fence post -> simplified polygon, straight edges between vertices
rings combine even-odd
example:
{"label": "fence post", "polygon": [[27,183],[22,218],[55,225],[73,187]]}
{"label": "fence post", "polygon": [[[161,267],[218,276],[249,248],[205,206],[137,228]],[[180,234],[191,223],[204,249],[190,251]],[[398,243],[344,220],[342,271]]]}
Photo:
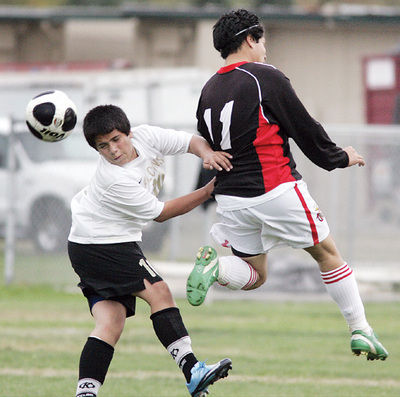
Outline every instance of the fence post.
{"label": "fence post", "polygon": [[8,138],[8,157],[7,161],[8,177],[7,189],[8,207],[6,222],[5,249],[5,269],[4,267],[5,284],[9,285],[14,281],[15,259],[15,205],[16,197],[15,198],[16,173],[15,138],[15,126],[16,120],[12,117],[10,117],[10,121],[9,128],[10,132]]}

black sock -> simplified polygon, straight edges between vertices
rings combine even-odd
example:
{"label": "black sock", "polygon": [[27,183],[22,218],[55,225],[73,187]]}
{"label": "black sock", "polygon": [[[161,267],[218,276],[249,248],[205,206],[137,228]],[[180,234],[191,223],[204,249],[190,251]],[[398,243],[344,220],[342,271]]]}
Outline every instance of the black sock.
{"label": "black sock", "polygon": [[[160,341],[163,345],[170,353],[184,373],[187,382],[189,382],[191,377],[191,370],[198,360],[196,358],[191,350],[190,339],[184,324],[178,308],[174,307],[171,307],[152,314],[150,318],[151,318],[155,332]],[[181,353],[175,354],[179,349]],[[178,347],[175,349],[171,348],[171,346]]]}
{"label": "black sock", "polygon": [[162,344],[166,349],[172,343],[181,338],[189,335],[184,325],[178,308],[172,307],[157,312],[152,314],[149,318],[152,320],[154,329],[157,336]]}
{"label": "black sock", "polygon": [[198,361],[194,355],[193,353],[190,353],[185,356],[182,359],[179,365],[179,366],[182,370],[188,384],[190,382],[191,376],[191,370],[193,367]]}
{"label": "black sock", "polygon": [[107,372],[114,353],[114,348],[106,342],[94,337],[89,337],[82,351],[79,366],[79,379],[88,378],[94,379],[103,384]]}

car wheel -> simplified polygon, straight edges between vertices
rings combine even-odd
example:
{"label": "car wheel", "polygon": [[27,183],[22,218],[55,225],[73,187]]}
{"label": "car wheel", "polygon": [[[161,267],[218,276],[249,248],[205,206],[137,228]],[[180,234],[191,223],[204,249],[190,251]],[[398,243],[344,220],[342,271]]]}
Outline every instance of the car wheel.
{"label": "car wheel", "polygon": [[35,245],[38,250],[49,253],[63,250],[66,248],[67,240],[71,224],[71,216],[70,211],[61,200],[53,197],[45,197],[35,202],[31,212],[31,224],[32,238]]}

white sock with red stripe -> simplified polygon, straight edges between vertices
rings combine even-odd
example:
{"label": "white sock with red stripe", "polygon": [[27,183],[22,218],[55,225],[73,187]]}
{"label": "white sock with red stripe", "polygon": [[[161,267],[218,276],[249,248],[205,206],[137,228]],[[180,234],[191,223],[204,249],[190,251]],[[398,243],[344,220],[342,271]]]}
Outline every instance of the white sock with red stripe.
{"label": "white sock with red stripe", "polygon": [[257,272],[249,263],[242,259],[236,256],[227,256],[219,258],[219,272],[218,281],[221,285],[233,290],[246,289],[255,284],[258,278]]}
{"label": "white sock with red stripe", "polygon": [[321,272],[322,279],[325,284],[328,293],[338,305],[342,313],[348,324],[350,331],[359,330],[370,333],[371,329],[366,319],[364,308],[359,292],[356,280],[352,269],[345,262],[343,265],[329,272]]}

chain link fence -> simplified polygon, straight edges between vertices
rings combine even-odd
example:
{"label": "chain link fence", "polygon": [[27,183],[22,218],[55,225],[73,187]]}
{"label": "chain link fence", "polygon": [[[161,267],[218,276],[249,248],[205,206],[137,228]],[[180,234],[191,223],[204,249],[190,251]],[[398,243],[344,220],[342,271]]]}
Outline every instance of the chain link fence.
{"label": "chain link fence", "polygon": [[[58,285],[72,285],[77,281],[70,267],[66,251],[66,241],[71,221],[69,205],[72,196],[88,183],[96,165],[97,153],[88,147],[81,133],[75,133],[64,141],[56,143],[45,143],[34,138],[23,126],[21,122],[8,120],[9,130],[3,128],[0,137],[1,208],[0,215],[2,237],[1,246],[5,264],[4,273],[7,282],[40,283],[54,283]],[[292,143],[292,148],[298,167],[312,194],[327,218],[333,235],[344,258],[356,269],[374,268],[395,281],[399,278],[400,238],[400,131],[399,127],[369,126],[328,126],[328,134],[342,147],[352,145],[365,156],[367,164],[364,168],[355,167],[327,172],[315,166]],[[191,262],[199,246],[211,242],[207,232],[215,218],[215,207],[212,203],[207,209],[200,207],[190,213],[162,224],[151,222],[145,230],[143,247],[149,258],[155,261]],[[195,188],[201,164],[199,160],[190,155],[171,157],[167,165],[166,185],[161,198],[166,199],[187,193]],[[271,252],[270,264],[295,263],[299,265],[310,262],[308,255],[291,249],[278,249]],[[176,128],[190,130],[177,125]]]}

